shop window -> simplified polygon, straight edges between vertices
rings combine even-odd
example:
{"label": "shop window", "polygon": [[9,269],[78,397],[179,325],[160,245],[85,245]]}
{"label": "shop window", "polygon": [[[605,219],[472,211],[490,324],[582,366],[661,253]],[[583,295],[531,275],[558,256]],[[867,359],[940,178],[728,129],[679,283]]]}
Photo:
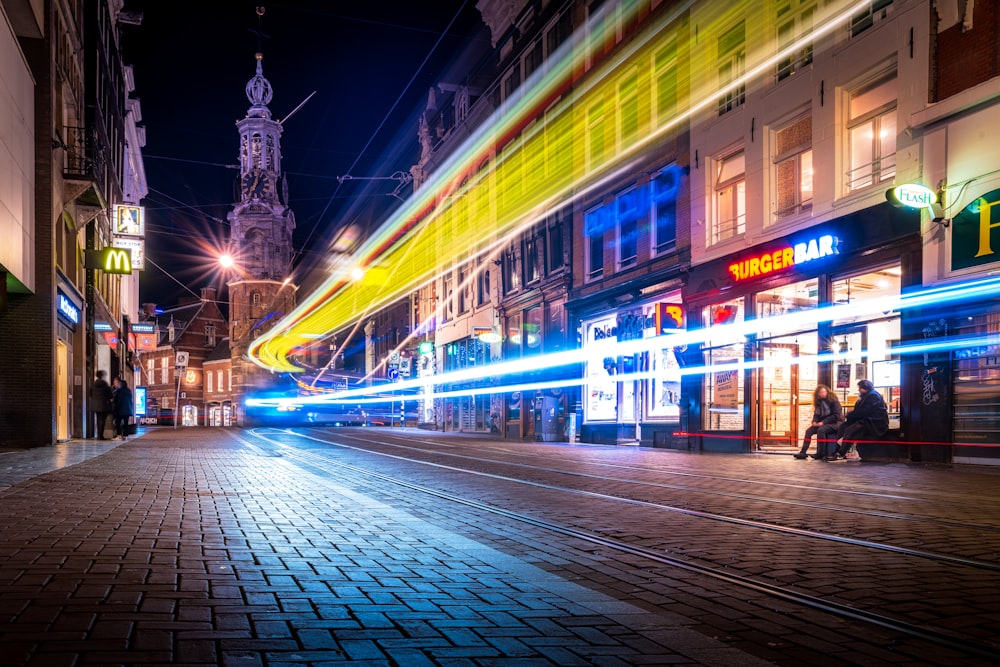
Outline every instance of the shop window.
{"label": "shop window", "polygon": [[600,320],[584,323],[584,341],[586,382],[584,404],[585,420],[590,421],[614,421],[618,419],[618,376],[623,370],[623,359],[614,355],[614,339],[610,335],[617,326],[616,317],[608,317]]}
{"label": "shop window", "polygon": [[626,150],[635,142],[639,129],[639,111],[638,78],[635,67],[618,82],[618,114],[619,146],[621,150]]}
{"label": "shop window", "polygon": [[856,37],[876,24],[886,19],[889,14],[892,4],[892,0],[873,0],[867,8],[852,17],[850,28],[850,37]]}
{"label": "shop window", "polygon": [[790,49],[798,39],[799,45],[779,60],[776,75],[778,81],[784,80],[811,64],[813,60],[813,46],[811,41],[804,43],[804,36],[809,34],[813,27],[813,19],[816,9],[814,0],[779,0],[776,7],[777,37],[779,53]]}
{"label": "shop window", "polygon": [[745,425],[744,412],[744,374],[745,336],[732,329],[719,329],[727,325],[736,324],[743,322],[743,299],[738,299],[705,307],[702,316],[708,332],[703,349],[703,359],[706,369],[703,385],[703,428],[710,430],[743,430]]}
{"label": "shop window", "polygon": [[617,217],[618,221],[617,228],[617,239],[616,248],[618,269],[629,268],[637,263],[639,203],[639,192],[636,188],[632,188],[620,194],[616,199]]}
{"label": "shop window", "polygon": [[782,218],[799,214],[811,208],[813,195],[812,125],[811,117],[806,116],[774,132],[774,149],[775,217]]}
{"label": "shop window", "polygon": [[715,184],[716,204],[715,214],[710,233],[710,246],[745,233],[746,210],[745,153],[741,150],[718,161]]}
{"label": "shop window", "polygon": [[677,195],[680,190],[681,170],[673,165],[652,176],[650,184],[650,200],[654,251],[657,255],[674,250],[676,246],[676,203]]}
{"label": "shop window", "polygon": [[521,345],[524,356],[540,353],[542,349],[543,331],[543,309],[540,305],[525,310]]}
{"label": "shop window", "polygon": [[833,367],[835,390],[847,410],[857,399],[856,382],[862,379],[871,379],[888,404],[896,409],[890,409],[890,427],[898,427],[899,384],[880,386],[881,378],[893,377],[885,371],[889,367],[881,362],[894,361],[893,347],[900,341],[900,316],[891,305],[900,295],[900,265],[893,265],[856,275],[837,279],[832,282],[832,295],[835,305],[858,305],[846,311],[853,314],[832,321],[831,337],[826,343]]}
{"label": "shop window", "polygon": [[848,125],[850,170],[847,174],[847,187],[849,191],[854,191],[894,179],[896,164],[896,143],[897,125],[896,114],[897,82],[894,75],[849,93],[849,118]]}
{"label": "shop window", "polygon": [[676,113],[678,96],[677,75],[678,70],[677,43],[676,37],[670,37],[653,55],[655,89],[656,119],[661,125],[673,119]]}
{"label": "shop window", "polygon": [[746,88],[745,83],[740,81],[744,75],[746,62],[745,29],[742,21],[719,37],[717,45],[718,79],[719,89],[724,92],[718,101],[718,115],[721,116],[744,104]]}

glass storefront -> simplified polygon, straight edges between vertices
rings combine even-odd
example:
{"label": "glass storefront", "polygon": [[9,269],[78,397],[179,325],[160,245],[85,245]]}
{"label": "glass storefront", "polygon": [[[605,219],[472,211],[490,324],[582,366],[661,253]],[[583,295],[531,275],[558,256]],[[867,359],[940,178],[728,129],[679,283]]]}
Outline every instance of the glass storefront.
{"label": "glass storefront", "polygon": [[[702,352],[706,370],[702,384],[702,428],[708,431],[749,432],[753,449],[790,449],[798,446],[812,420],[814,391],[819,383],[828,384],[837,394],[847,411],[857,399],[857,381],[871,378],[890,408],[890,427],[899,428],[900,363],[891,350],[900,341],[900,316],[890,309],[871,313],[871,308],[858,308],[858,315],[822,322],[807,313],[825,305],[851,305],[900,295],[900,266],[896,264],[852,275],[827,279],[827,295],[821,294],[820,278],[812,278],[702,307],[701,316],[708,333]],[[751,332],[742,328],[748,308],[762,324]],[[750,395],[751,410],[744,404]],[[785,317],[803,312],[804,317]]]}

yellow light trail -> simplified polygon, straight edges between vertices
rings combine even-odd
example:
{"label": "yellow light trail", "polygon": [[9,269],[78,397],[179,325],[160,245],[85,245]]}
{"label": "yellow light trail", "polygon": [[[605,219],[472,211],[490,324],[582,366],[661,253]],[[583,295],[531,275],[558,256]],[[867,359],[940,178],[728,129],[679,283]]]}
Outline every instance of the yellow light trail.
{"label": "yellow light trail", "polygon": [[[248,352],[255,363],[277,372],[302,371],[287,358],[298,348],[408,294],[434,278],[440,269],[493,249],[496,239],[511,235],[554,208],[584,194],[684,123],[715,105],[720,95],[770,72],[779,61],[839,26],[870,3],[845,1],[816,14],[816,28],[795,43],[775,53],[770,40],[760,40],[756,52],[747,54],[748,71],[722,89],[707,83],[716,79],[714,48],[701,49],[696,60],[686,22],[688,9],[696,4],[709,25],[703,32],[706,43],[735,17],[759,16],[764,6],[751,0],[729,3],[687,3],[670,12],[645,20],[638,33],[588,72],[587,68],[615,38],[618,27],[636,20],[636,2],[623,2],[619,15],[610,11],[573,38],[531,79],[486,122],[357,251],[351,264],[338,268],[324,284],[266,334],[253,341]],[[691,53],[691,66],[666,83],[656,81],[656,52],[676,38],[681,52]],[[636,95],[634,139],[625,144],[616,137],[622,90]],[[675,112],[653,111],[655,94],[677,101]],[[712,17],[706,8],[712,4],[726,8]],[[364,270],[360,278],[351,279],[352,271]]]}

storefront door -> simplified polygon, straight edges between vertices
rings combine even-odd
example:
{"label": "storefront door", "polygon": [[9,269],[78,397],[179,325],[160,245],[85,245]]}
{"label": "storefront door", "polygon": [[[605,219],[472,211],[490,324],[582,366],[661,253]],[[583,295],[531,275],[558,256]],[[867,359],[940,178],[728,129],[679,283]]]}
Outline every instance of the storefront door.
{"label": "storefront door", "polygon": [[757,373],[757,406],[757,440],[761,449],[793,447],[797,439],[798,425],[798,363],[793,363],[799,356],[799,346],[794,344],[765,341],[759,344],[759,360],[762,366]]}

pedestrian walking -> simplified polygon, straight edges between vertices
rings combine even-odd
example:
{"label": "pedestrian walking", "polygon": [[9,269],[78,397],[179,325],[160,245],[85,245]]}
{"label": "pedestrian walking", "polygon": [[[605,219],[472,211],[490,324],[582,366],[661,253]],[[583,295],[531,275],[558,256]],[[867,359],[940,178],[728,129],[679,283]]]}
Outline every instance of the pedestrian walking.
{"label": "pedestrian walking", "polygon": [[806,430],[802,447],[799,453],[793,455],[797,459],[806,459],[814,434],[817,438],[817,450],[813,457],[815,459],[824,459],[832,448],[833,439],[843,419],[843,410],[835,392],[825,385],[819,383],[814,392],[814,412],[811,424]]}
{"label": "pedestrian walking", "polygon": [[127,440],[129,422],[134,412],[133,394],[126,381],[121,378],[114,378],[113,403],[113,409],[115,429],[115,440]]}
{"label": "pedestrian walking", "polygon": [[95,416],[95,427],[94,431],[96,439],[105,439],[105,428],[108,417],[112,412],[112,388],[105,379],[106,375],[106,371],[102,370],[97,370],[95,380],[91,387],[90,394],[90,408]]}

